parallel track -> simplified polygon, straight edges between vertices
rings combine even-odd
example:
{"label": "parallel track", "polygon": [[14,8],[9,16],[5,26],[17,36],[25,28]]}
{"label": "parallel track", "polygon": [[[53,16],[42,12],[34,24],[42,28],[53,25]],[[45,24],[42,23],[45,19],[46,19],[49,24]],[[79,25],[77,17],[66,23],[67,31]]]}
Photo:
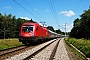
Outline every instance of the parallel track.
{"label": "parallel track", "polygon": [[7,49],[3,50],[0,50],[0,56],[4,55],[12,51],[23,48],[26,46],[22,45],[20,46],[19,46]]}
{"label": "parallel track", "polygon": [[[4,50],[5,51],[0,51],[0,60],[2,60],[8,58],[12,56],[20,53],[24,51],[26,51],[24,50],[30,47],[33,47],[31,46],[26,46],[22,45],[22,46],[12,48]],[[19,51],[20,51],[20,52],[19,53]]]}
{"label": "parallel track", "polygon": [[59,40],[54,48],[50,57],[49,60],[53,60],[54,57],[57,49],[58,45],[60,41],[61,40]]}
{"label": "parallel track", "polygon": [[[54,41],[50,43],[45,46],[32,54],[22,60],[28,60],[32,58],[36,55],[42,51],[48,46],[54,42]],[[59,43],[61,41],[59,40],[55,46],[53,50],[49,59],[49,60],[53,60],[55,54]]]}
{"label": "parallel track", "polygon": [[[28,60],[34,57],[34,56],[41,52],[41,51],[45,50],[45,48],[47,48],[47,47],[52,46],[53,47],[51,51],[52,51],[52,53],[50,53],[51,54],[51,56],[49,56],[49,60],[53,60],[53,57],[54,57],[56,51],[59,43],[59,45],[60,39],[59,40],[51,40],[51,41],[45,43],[42,43],[43,44],[35,45],[35,46],[21,46],[21,47],[17,47],[17,48],[11,49],[9,51],[7,50],[6,51],[8,51],[8,52],[5,52],[0,54],[0,60],[4,60],[4,59],[11,59],[11,60],[13,59],[16,60],[18,58],[18,60]],[[54,42],[54,47],[52,45],[53,45]],[[38,47],[39,49],[37,49]],[[28,53],[26,53],[28,51]],[[23,55],[24,57],[22,57]],[[34,50],[36,50],[34,51]],[[31,53],[31,52],[33,52]],[[29,55],[28,54],[29,53]],[[25,55],[25,54],[27,54]],[[34,47],[35,47],[35,48]],[[33,50],[34,49],[34,50]],[[31,52],[30,51],[31,51]]]}

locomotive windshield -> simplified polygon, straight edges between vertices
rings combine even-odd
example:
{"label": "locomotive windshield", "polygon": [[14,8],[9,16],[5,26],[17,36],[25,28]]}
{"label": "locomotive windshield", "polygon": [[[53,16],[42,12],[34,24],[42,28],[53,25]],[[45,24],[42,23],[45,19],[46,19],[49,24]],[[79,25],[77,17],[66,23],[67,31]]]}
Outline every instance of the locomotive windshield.
{"label": "locomotive windshield", "polygon": [[21,31],[26,32],[32,32],[33,30],[33,26],[23,26],[23,30]]}

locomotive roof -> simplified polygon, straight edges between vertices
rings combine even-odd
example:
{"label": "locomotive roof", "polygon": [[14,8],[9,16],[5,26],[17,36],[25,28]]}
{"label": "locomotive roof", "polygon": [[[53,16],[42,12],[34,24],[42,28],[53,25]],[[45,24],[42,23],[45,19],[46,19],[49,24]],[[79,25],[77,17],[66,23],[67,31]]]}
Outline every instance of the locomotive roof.
{"label": "locomotive roof", "polygon": [[23,24],[23,25],[27,25],[34,24],[39,24],[35,22],[26,22],[24,23]]}

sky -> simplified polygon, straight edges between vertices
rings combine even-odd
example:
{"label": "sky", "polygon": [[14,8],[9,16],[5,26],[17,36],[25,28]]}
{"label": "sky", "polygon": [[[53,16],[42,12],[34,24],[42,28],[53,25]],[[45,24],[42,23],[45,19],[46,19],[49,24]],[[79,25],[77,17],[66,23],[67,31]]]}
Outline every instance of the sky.
{"label": "sky", "polygon": [[21,18],[30,20],[31,19],[37,22],[41,25],[40,21],[41,22],[45,22],[45,26],[52,26],[56,31],[56,29],[60,29],[61,31],[65,32],[65,25],[66,27],[66,32],[70,32],[73,27],[73,22],[76,18],[80,18],[80,15],[84,13],[84,10],[88,10],[90,5],[90,0],[0,0],[0,13],[4,15],[5,12],[8,16],[8,14],[12,14],[14,16],[15,14],[16,18]]}

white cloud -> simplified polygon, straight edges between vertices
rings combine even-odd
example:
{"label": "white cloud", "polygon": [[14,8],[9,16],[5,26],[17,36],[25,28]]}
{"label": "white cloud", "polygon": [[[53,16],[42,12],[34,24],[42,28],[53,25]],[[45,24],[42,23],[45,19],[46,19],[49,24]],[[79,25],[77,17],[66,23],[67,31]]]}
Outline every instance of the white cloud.
{"label": "white cloud", "polygon": [[20,19],[31,20],[31,18],[25,17],[19,17],[22,18]]}
{"label": "white cloud", "polygon": [[66,26],[67,29],[68,27],[68,29],[72,27],[70,26]]}
{"label": "white cloud", "polygon": [[68,17],[70,17],[76,14],[71,10],[67,11],[63,11],[58,14],[63,14]]}
{"label": "white cloud", "polygon": [[66,26],[66,31],[69,32],[70,32],[73,27],[71,26]]}
{"label": "white cloud", "polygon": [[12,7],[11,6],[7,6],[4,8],[8,9]]}
{"label": "white cloud", "polygon": [[[66,23],[66,32],[70,32],[73,27],[73,24],[67,25]],[[64,23],[60,29],[61,31],[65,32],[65,25]]]}

